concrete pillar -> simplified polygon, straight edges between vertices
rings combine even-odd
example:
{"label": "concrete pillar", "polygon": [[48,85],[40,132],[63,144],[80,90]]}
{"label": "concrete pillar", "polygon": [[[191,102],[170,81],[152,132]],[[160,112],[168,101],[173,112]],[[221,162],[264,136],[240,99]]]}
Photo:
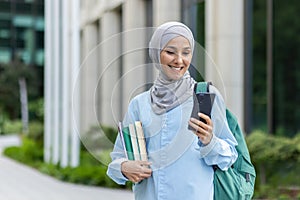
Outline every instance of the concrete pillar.
{"label": "concrete pillar", "polygon": [[[79,165],[80,147],[79,133],[80,129],[80,100],[79,87],[76,92],[75,86],[80,86],[80,81],[77,76],[80,69],[80,30],[78,17],[80,12],[79,9],[80,0],[72,0],[71,24],[71,42],[70,47],[71,53],[71,88],[70,86],[71,92],[71,102],[72,108],[70,113],[71,117],[70,116],[71,123],[70,132],[71,130],[70,148],[71,152],[70,157],[70,164],[73,168]],[[78,85],[75,84],[78,83]]]}
{"label": "concrete pillar", "polygon": [[45,3],[45,52],[44,81],[45,88],[44,97],[44,108],[45,112],[44,121],[44,161],[48,163],[51,161],[51,151],[52,141],[51,137],[53,132],[53,104],[51,98],[52,96],[53,98],[53,88],[52,81],[54,77],[53,76],[53,58],[52,60],[53,52],[53,26],[52,28],[53,20],[53,1],[49,0],[46,0]]}
{"label": "concrete pillar", "polygon": [[122,79],[121,79],[123,87],[122,89],[123,93],[122,103],[123,115],[127,110],[129,102],[135,95],[145,90],[146,83],[145,80],[146,80],[145,73],[146,75],[145,57],[148,45],[148,41],[145,40],[146,35],[145,28],[146,23],[145,8],[145,1],[139,0],[132,0],[124,2],[123,7],[123,35],[122,44],[123,46],[122,51],[123,60],[122,71]]}
{"label": "concrete pillar", "polygon": [[53,58],[52,56],[53,62],[53,78],[52,82],[53,86],[53,108],[54,106],[53,112],[53,116],[54,122],[52,136],[52,163],[54,164],[58,164],[60,157],[60,142],[61,128],[60,124],[61,116],[61,77],[60,79],[61,61],[60,57],[61,55],[61,48],[60,39],[61,35],[60,18],[61,18],[59,10],[60,10],[61,3],[59,0],[55,0],[53,1],[54,5],[53,13],[54,19],[54,37],[52,43],[53,41]]}
{"label": "concrete pillar", "polygon": [[101,75],[99,80],[100,92],[100,105],[101,103],[100,112],[100,117],[99,122],[104,125],[115,126],[121,118],[121,87],[120,83],[121,63],[121,57],[122,59],[121,50],[121,13],[117,11],[110,11],[103,14],[100,20],[101,41],[100,46],[101,58],[101,62],[99,66],[101,71]]}
{"label": "concrete pillar", "polygon": [[[50,163],[57,164],[59,163],[63,167],[70,165],[74,167],[79,164],[79,138],[77,134],[72,134],[71,139],[69,134],[75,132],[72,127],[76,127],[73,122],[73,113],[71,109],[72,106],[78,107],[78,99],[75,104],[72,104],[73,83],[79,70],[79,24],[78,20],[79,12],[79,0],[67,0],[62,2],[58,0],[46,0],[45,3],[45,117],[44,140],[44,161]],[[71,10],[73,18],[71,22]],[[72,5],[72,10],[70,7],[70,2]],[[59,12],[59,10],[63,10],[63,12]],[[71,148],[73,152],[69,152]],[[72,35],[71,32],[71,26],[72,28]],[[72,145],[70,149],[70,144]]]}
{"label": "concrete pillar", "polygon": [[82,37],[83,43],[83,53],[82,62],[79,74],[80,80],[80,92],[81,98],[80,100],[81,108],[80,112],[81,116],[80,134],[84,134],[89,130],[91,126],[98,125],[95,107],[96,102],[95,101],[95,96],[97,89],[97,84],[99,76],[98,71],[99,66],[98,65],[98,52],[96,46],[98,43],[98,29],[97,24],[93,23],[94,24],[87,24],[83,29],[83,39]]}
{"label": "concrete pillar", "polygon": [[181,17],[181,1],[179,0],[172,0],[171,2],[167,0],[153,0],[153,23],[156,28],[158,26],[165,22],[170,21],[180,21]]}
{"label": "concrete pillar", "polygon": [[205,33],[206,39],[205,44],[209,57],[206,58],[205,79],[207,80],[211,80],[216,87],[221,91],[227,105],[239,119],[239,120],[243,128],[243,75],[244,71],[243,62],[243,6],[243,1],[237,0],[221,1],[215,0],[206,1],[206,12]]}
{"label": "concrete pillar", "polygon": [[62,82],[62,107],[61,111],[62,115],[62,120],[60,121],[62,129],[61,136],[61,150],[60,155],[61,153],[60,165],[63,167],[67,167],[69,164],[69,147],[70,125],[70,116],[71,106],[70,101],[71,103],[70,95],[71,97],[70,82],[71,75],[70,60],[70,39],[69,35],[70,25],[69,12],[70,4],[69,0],[62,1],[62,8],[64,12],[62,14],[62,63],[61,67],[62,69],[61,73],[62,73],[61,77],[63,77]]}

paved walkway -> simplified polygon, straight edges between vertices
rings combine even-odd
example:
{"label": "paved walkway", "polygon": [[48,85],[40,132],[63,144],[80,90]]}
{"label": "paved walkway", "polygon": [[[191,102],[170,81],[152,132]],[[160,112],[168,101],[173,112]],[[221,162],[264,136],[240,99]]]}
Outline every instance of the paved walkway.
{"label": "paved walkway", "polygon": [[104,188],[79,185],[63,182],[41,173],[30,167],[21,164],[2,155],[2,150],[5,146],[18,145],[20,142],[16,136],[1,136],[0,139],[0,200],[133,200],[134,198],[131,191]]}

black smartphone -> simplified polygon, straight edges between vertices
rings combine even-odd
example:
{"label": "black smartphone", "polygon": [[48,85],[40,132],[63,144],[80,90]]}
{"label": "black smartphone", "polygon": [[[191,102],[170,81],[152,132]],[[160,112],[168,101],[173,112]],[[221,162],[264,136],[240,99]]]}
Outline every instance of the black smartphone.
{"label": "black smartphone", "polygon": [[[193,109],[191,114],[191,118],[194,118],[206,123],[206,121],[198,116],[199,111],[200,112],[211,117],[211,111],[213,103],[215,98],[215,94],[214,93],[202,92],[200,93],[194,94],[194,102]],[[190,130],[194,130],[189,124],[188,129]]]}

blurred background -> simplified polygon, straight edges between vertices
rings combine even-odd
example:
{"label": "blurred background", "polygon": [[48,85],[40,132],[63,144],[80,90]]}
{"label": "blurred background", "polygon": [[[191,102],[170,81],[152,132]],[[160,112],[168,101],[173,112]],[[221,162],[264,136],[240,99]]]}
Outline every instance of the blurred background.
{"label": "blurred background", "polygon": [[217,0],[66,0],[0,0],[0,135],[18,134],[23,141],[20,147],[10,147],[3,152],[7,155],[21,161],[51,175],[70,181],[110,187],[119,187],[105,176],[106,167],[110,160],[109,154],[116,136],[116,123],[121,120],[133,95],[150,88],[156,74],[155,69],[143,64],[150,62],[147,52],[147,46],[154,27],[171,20],[180,21],[188,25],[192,30],[198,45],[190,72],[197,81],[212,81],[220,90],[228,106],[237,116],[245,134],[252,159],[257,171],[255,198],[263,198],[300,199],[300,182],[297,178],[300,171],[300,93],[300,34],[300,25],[297,21],[300,8],[300,0],[231,0],[225,1]]}

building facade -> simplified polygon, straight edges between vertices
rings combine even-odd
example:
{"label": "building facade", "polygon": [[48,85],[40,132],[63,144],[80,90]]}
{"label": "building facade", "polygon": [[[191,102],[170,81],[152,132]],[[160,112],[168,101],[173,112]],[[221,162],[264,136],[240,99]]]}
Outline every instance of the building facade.
{"label": "building facade", "polygon": [[0,3],[0,64],[6,64],[12,61],[17,55],[19,60],[20,59],[26,64],[32,64],[38,66],[43,66],[44,62],[44,1],[42,0],[34,1],[30,0],[16,1],[7,1],[1,0]]}
{"label": "building facade", "polygon": [[[167,21],[181,21],[187,24],[192,30],[198,43],[199,56],[194,56],[192,75],[200,74],[203,80],[212,81],[223,95],[227,105],[238,117],[242,125],[244,121],[243,113],[244,107],[243,83],[244,71],[244,42],[243,1],[231,0],[226,2],[214,0],[207,1],[177,0],[91,0],[87,1],[71,0],[46,0],[45,7],[46,18],[45,91],[45,158],[47,162],[60,163],[64,166],[70,165],[76,166],[78,162],[79,139],[83,140],[85,134],[94,126],[106,125],[114,126],[123,118],[130,100],[137,94],[148,89],[154,81],[157,72],[150,62],[147,49],[148,43],[154,28]],[[202,20],[205,12],[205,21]]]}

